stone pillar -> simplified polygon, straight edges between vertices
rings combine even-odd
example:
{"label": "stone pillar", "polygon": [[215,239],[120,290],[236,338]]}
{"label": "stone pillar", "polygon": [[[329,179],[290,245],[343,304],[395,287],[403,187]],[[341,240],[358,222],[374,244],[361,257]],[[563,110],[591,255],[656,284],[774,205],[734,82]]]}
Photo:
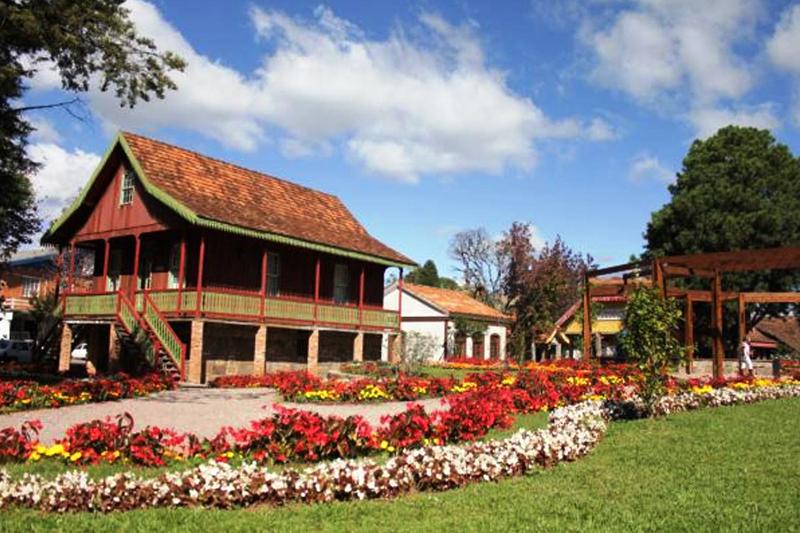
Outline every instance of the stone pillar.
{"label": "stone pillar", "polygon": [[596,357],[598,358],[602,357],[602,337],[600,334],[596,334],[595,341],[595,347]]}
{"label": "stone pillar", "polygon": [[556,342],[556,349],[555,356],[556,360],[561,360],[562,358],[562,346],[560,342]]}
{"label": "stone pillar", "polygon": [[108,351],[109,355],[108,364],[108,372],[112,373],[114,372],[118,372],[120,368],[120,358],[122,349],[119,337],[115,327],[113,324],[109,326],[109,344]]}
{"label": "stone pillar", "polygon": [[307,370],[311,373],[316,373],[318,369],[319,336],[319,329],[314,329],[309,337],[308,342],[307,365]]}
{"label": "stone pillar", "polygon": [[203,357],[203,343],[204,321],[193,320],[191,324],[191,331],[187,377],[187,381],[193,383],[200,383],[202,379]]}
{"label": "stone pillar", "polygon": [[354,339],[353,352],[353,362],[363,362],[364,336],[363,331],[359,331],[356,335]]}
{"label": "stone pillar", "polygon": [[389,339],[388,355],[389,363],[393,364],[397,364],[401,362],[402,356],[402,336],[395,334],[390,334]]}
{"label": "stone pillar", "polygon": [[267,327],[266,325],[260,325],[255,336],[255,342],[253,370],[253,374],[257,376],[264,375],[265,371],[266,357]]}
{"label": "stone pillar", "polygon": [[62,331],[58,367],[58,372],[66,372],[70,370],[71,355],[72,347],[72,329],[70,325],[65,322],[62,327]]}

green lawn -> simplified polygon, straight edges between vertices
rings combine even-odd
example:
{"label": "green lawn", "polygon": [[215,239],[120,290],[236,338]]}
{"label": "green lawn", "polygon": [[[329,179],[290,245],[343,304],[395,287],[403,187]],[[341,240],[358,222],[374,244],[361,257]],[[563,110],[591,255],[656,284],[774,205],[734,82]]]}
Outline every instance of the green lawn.
{"label": "green lawn", "polygon": [[[38,512],[18,511],[0,513],[0,531],[54,529],[69,531],[171,530],[192,531],[224,530],[228,532],[261,530],[278,531],[507,531],[530,530],[576,531],[791,531],[800,528],[800,398],[680,414],[667,419],[612,423],[606,438],[590,456],[578,462],[499,483],[478,484],[450,492],[417,494],[391,501],[219,511],[195,509],[142,511],[104,515],[44,515]],[[528,420],[533,425],[542,424],[541,414]]]}
{"label": "green lawn", "polygon": [[489,368],[481,370],[482,369],[448,369],[429,366],[425,366],[420,369],[420,371],[423,375],[431,377],[454,377],[458,379],[463,379],[469,375],[474,374],[479,374],[491,371],[498,372],[506,372],[513,373],[518,371],[517,369]]}

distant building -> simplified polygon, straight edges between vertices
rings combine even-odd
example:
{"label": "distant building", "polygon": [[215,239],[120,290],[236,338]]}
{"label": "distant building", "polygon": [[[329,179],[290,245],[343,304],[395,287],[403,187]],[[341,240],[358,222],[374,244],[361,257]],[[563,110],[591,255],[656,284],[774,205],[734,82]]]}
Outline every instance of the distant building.
{"label": "distant building", "polygon": [[[487,359],[506,359],[507,329],[511,318],[469,296],[463,292],[408,283],[404,283],[402,289],[402,308],[400,312],[403,332],[413,331],[429,335],[434,338],[437,346],[432,360],[441,361],[445,356],[468,357]],[[470,338],[459,335],[455,325],[458,318],[462,318],[487,325],[484,335]],[[383,306],[387,309],[397,310],[400,293],[397,283],[393,283],[385,289]]]}
{"label": "distant building", "polygon": [[758,358],[771,358],[777,354],[781,354],[781,350],[787,350],[791,352],[800,353],[800,322],[796,316],[787,317],[765,318],[749,331],[754,356]]}
{"label": "distant building", "polygon": [[0,309],[0,339],[30,339],[36,337],[37,325],[30,315],[31,305],[31,298],[35,296],[40,297],[55,289],[56,283],[56,265],[57,251],[50,249],[40,249],[20,251],[0,267],[0,278],[4,281],[5,285],[2,292],[4,299],[3,309]]}

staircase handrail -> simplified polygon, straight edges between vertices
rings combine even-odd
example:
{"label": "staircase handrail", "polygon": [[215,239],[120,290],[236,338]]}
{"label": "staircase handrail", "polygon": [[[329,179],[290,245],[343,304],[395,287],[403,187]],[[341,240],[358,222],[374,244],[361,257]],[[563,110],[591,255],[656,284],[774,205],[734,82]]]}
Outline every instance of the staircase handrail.
{"label": "staircase handrail", "polygon": [[143,309],[141,314],[146,324],[158,339],[165,352],[175,366],[180,369],[181,381],[185,380],[185,372],[186,346],[180,339],[156,305],[152,299],[149,293],[145,291],[143,299]]}

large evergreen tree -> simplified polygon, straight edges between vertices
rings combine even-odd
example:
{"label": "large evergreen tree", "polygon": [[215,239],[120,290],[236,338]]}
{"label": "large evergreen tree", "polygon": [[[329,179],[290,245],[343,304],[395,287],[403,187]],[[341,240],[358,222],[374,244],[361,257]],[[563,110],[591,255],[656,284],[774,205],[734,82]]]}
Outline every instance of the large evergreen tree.
{"label": "large evergreen tree", "polygon": [[[800,245],[800,162],[784,144],[778,143],[769,131],[745,127],[727,126],[705,140],[695,140],[683,162],[683,167],[674,184],[670,185],[671,201],[654,213],[645,233],[647,253],[651,256],[663,256]],[[725,275],[725,290],[772,291],[789,291],[797,288],[800,278],[799,271],[774,271]],[[780,310],[761,306],[755,315],[763,315]]]}
{"label": "large evergreen tree", "polygon": [[74,100],[38,106],[26,106],[20,101],[26,90],[25,81],[33,76],[42,64],[54,67],[60,76],[63,90],[75,93],[88,91],[91,79],[97,79],[101,90],[113,89],[121,104],[132,107],[141,100],[147,101],[152,96],[163,97],[165,91],[177,88],[167,73],[172,69],[182,70],[185,65],[182,59],[169,52],[159,52],[151,40],[138,36],[122,0],[18,0],[0,2],[0,192],[0,260],[12,253],[22,244],[29,242],[39,227],[35,198],[30,179],[38,166],[26,155],[27,136],[33,131],[25,115],[29,110],[70,105]]}

